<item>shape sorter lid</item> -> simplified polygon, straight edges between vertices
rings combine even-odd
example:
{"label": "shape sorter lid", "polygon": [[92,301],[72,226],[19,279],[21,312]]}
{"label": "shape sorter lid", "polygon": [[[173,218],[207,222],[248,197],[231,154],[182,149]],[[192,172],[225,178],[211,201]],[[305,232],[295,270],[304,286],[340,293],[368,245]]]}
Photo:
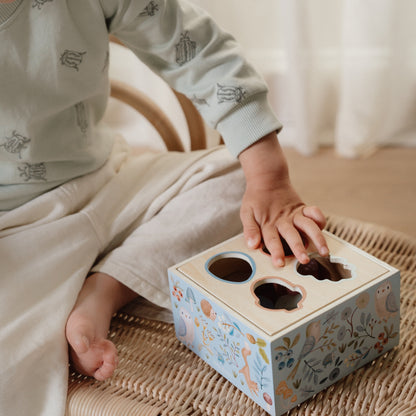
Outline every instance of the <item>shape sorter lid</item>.
{"label": "shape sorter lid", "polygon": [[299,325],[324,308],[332,307],[361,290],[373,281],[386,278],[397,271],[359,249],[325,231],[330,253],[329,259],[324,259],[315,254],[316,250],[312,245],[308,249],[312,261],[306,267],[301,266],[293,256],[287,257],[285,268],[275,268],[271,263],[270,256],[261,249],[249,251],[242,235],[237,236],[173,267],[178,272],[185,278],[195,284],[202,292],[206,292],[222,306],[228,308],[242,320],[252,324],[267,336],[273,337],[292,326]]}

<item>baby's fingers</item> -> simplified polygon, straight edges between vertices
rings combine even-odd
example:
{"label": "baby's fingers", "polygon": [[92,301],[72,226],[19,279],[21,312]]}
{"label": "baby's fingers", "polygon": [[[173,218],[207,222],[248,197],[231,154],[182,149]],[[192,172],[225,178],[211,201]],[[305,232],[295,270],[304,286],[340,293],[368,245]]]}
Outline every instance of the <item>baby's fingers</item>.
{"label": "baby's fingers", "polygon": [[[301,230],[312,242],[318,250],[319,254],[324,257],[329,256],[329,250],[324,236],[321,230],[321,225],[324,224],[321,220],[318,224],[318,222],[311,219],[307,216],[301,215],[297,215],[294,219],[294,223],[297,229]],[[306,207],[303,211],[305,212]]]}
{"label": "baby's fingers", "polygon": [[255,219],[253,214],[251,210],[243,209],[240,212],[240,216],[243,227],[243,233],[247,244],[250,249],[255,249],[259,247],[262,239],[260,227]]}
{"label": "baby's fingers", "polygon": [[285,263],[285,256],[283,247],[281,239],[277,229],[273,224],[269,224],[262,227],[262,232],[264,243],[271,256],[272,263],[277,267],[283,267]]}
{"label": "baby's fingers", "polygon": [[300,263],[305,264],[309,262],[309,258],[302,237],[299,232],[299,230],[295,228],[292,224],[287,223],[279,226],[279,232],[282,237],[286,242],[290,248],[293,254],[298,260]]}
{"label": "baby's fingers", "polygon": [[326,224],[326,220],[325,216],[319,208],[315,206],[305,206],[302,211],[303,215],[308,218],[314,221],[322,231]]}

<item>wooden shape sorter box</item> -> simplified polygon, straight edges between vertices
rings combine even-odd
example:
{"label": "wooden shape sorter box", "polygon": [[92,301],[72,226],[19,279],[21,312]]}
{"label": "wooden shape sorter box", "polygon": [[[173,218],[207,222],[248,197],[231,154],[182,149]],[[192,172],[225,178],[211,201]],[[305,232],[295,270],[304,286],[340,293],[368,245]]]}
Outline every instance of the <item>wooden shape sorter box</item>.
{"label": "wooden shape sorter box", "polygon": [[394,347],[399,342],[399,324],[400,278],[399,271],[335,236],[325,232],[331,255],[327,258],[321,258],[311,244],[308,249],[311,260],[307,265],[301,265],[289,252],[284,268],[275,268],[266,249],[249,250],[241,234],[169,269],[169,282],[177,338],[272,415],[281,415],[293,407]]}

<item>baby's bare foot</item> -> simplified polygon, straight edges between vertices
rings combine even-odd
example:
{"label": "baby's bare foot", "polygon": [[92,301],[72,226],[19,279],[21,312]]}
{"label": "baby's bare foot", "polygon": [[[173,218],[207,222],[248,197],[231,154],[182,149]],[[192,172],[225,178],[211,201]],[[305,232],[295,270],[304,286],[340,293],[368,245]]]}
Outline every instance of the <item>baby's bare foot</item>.
{"label": "baby's bare foot", "polygon": [[80,292],[75,305],[67,321],[66,328],[66,337],[69,344],[70,358],[76,370],[85,375],[91,376],[101,381],[111,377],[118,363],[116,347],[107,337],[112,315],[120,308],[135,298],[137,294],[107,274],[95,273],[87,278]]}
{"label": "baby's bare foot", "polygon": [[118,361],[116,348],[113,343],[104,337],[96,334],[94,329],[85,317],[80,316],[77,312],[73,312],[68,320],[66,328],[66,335],[69,345],[70,359],[75,369],[82,374],[94,377],[96,379],[102,381],[112,376],[117,366]]}

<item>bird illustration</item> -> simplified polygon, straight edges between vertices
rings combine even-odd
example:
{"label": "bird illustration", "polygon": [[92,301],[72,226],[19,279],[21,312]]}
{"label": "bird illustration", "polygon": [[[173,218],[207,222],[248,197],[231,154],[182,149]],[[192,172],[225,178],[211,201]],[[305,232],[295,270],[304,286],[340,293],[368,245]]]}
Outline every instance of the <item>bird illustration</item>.
{"label": "bird illustration", "polygon": [[193,344],[195,333],[194,326],[191,314],[184,308],[182,306],[179,312],[179,320],[177,332],[178,336],[185,345],[189,346]]}
{"label": "bird illustration", "polygon": [[293,379],[296,375],[299,365],[302,359],[306,357],[309,353],[313,351],[320,338],[320,327],[321,329],[320,321],[313,321],[307,326],[306,331],[306,338],[303,346],[295,366],[289,375],[287,379]]}
{"label": "bird illustration", "polygon": [[376,313],[380,319],[386,321],[397,313],[399,309],[389,280],[380,285],[377,289],[375,293],[375,309]]}

